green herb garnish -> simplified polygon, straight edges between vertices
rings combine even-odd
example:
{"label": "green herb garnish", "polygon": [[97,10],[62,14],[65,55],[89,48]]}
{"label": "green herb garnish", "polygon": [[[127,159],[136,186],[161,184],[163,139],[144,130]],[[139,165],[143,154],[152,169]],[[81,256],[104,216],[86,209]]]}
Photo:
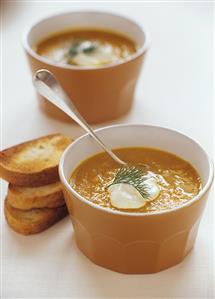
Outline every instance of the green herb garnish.
{"label": "green herb garnish", "polygon": [[133,166],[126,166],[121,168],[120,168],[116,174],[116,175],[112,183],[107,186],[108,187],[112,186],[110,185],[118,184],[122,183],[131,185],[136,188],[136,189],[141,195],[144,199],[146,199],[150,197],[148,186],[145,184],[145,180],[149,179],[144,175],[146,175],[146,171],[145,168],[141,167]]}
{"label": "green herb garnish", "polygon": [[96,50],[97,46],[96,48],[96,45],[95,45],[91,43],[92,44],[87,45],[89,46],[84,47],[82,51],[87,54],[91,53]]}
{"label": "green herb garnish", "polygon": [[80,50],[79,50],[81,43],[81,41],[79,40],[77,40],[73,42],[70,47],[68,51],[69,56],[73,56],[72,57],[78,54]]}
{"label": "green herb garnish", "polygon": [[97,49],[97,45],[96,44],[91,42],[92,41],[82,40],[75,40],[71,45],[68,51],[68,55],[71,57],[75,56],[76,55],[81,52],[87,54],[91,53]]}
{"label": "green herb garnish", "polygon": [[68,55],[69,53],[69,56],[74,56],[78,54],[78,50],[76,48],[72,47],[69,49]]}

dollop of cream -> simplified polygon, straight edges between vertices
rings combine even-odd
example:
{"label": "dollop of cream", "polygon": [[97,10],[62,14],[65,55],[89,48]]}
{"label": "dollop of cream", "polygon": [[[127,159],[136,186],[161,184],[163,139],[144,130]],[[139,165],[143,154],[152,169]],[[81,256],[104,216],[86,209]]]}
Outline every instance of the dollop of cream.
{"label": "dollop of cream", "polygon": [[158,197],[158,196],[160,192],[160,188],[158,184],[156,182],[154,178],[149,178],[144,182],[147,186],[149,197],[145,198],[142,197],[142,196],[137,189],[133,186],[129,184],[120,183],[118,184],[114,184],[108,187],[108,191],[110,195],[110,201],[112,206],[118,209],[137,209],[141,208],[149,201],[153,200]]}
{"label": "dollop of cream", "polygon": [[82,66],[99,66],[105,64],[111,63],[115,61],[119,60],[119,58],[115,53],[112,47],[108,45],[99,45],[98,48],[91,53],[87,53],[81,52],[76,55],[72,58],[72,61],[76,64]]}
{"label": "dollop of cream", "polygon": [[148,189],[149,197],[148,196],[147,201],[151,201],[155,199],[159,196],[160,192],[160,187],[157,183],[155,179],[156,178],[150,178],[148,179],[144,182],[146,185]]}

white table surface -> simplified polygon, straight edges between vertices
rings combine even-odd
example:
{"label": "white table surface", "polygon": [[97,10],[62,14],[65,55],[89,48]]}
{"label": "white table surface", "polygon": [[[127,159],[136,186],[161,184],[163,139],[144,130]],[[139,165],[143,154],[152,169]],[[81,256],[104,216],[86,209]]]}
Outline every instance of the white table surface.
{"label": "white table surface", "polygon": [[[3,8],[2,97],[2,113],[1,122],[2,148],[42,135],[59,131],[75,137],[84,132],[79,128],[47,118],[38,107],[29,70],[21,44],[21,38],[24,28],[29,24],[49,14],[67,10],[88,9],[97,9],[117,12],[133,18],[141,23],[146,24],[151,32],[152,44],[137,88],[135,104],[130,114],[114,123],[125,122],[141,122],[147,124],[156,124],[179,130],[189,135],[201,143],[211,156],[213,152],[213,47],[212,23],[213,13],[213,3],[122,3],[110,2],[106,3],[74,2],[43,2],[35,1],[15,2],[7,1]],[[2,256],[1,262],[2,298],[152,298],[214,298],[214,256],[213,237],[214,229],[213,198],[211,194],[202,220],[195,248],[181,264],[160,273],[151,275],[125,275],[106,270],[93,264],[78,250],[74,240],[73,229],[68,217],[43,233],[26,237],[9,230],[1,210],[2,228],[1,232]],[[6,183],[2,182],[1,194],[2,202],[6,194]]]}

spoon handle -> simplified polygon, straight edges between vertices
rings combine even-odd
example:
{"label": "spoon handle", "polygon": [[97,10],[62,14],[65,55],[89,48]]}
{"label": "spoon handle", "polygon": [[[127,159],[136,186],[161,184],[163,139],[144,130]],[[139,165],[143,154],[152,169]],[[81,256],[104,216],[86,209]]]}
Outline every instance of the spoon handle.
{"label": "spoon handle", "polygon": [[45,69],[41,69],[36,72],[33,77],[33,83],[35,87],[39,94],[46,98],[46,99],[66,113],[70,117],[81,126],[84,130],[88,132],[91,137],[113,158],[116,162],[124,166],[126,163],[120,159],[108,148],[106,146],[94,132],[85,120],[80,114],[70,98],[68,96],[63,89],[60,84],[51,72]]}

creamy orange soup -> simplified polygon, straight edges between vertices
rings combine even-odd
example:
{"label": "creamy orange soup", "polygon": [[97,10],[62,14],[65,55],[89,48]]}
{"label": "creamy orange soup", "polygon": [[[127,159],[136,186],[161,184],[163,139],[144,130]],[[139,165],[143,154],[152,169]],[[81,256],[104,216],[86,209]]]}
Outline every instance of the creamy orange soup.
{"label": "creamy orange soup", "polygon": [[68,31],[59,33],[46,38],[39,43],[36,48],[36,52],[40,55],[46,57],[52,61],[67,64],[81,66],[88,66],[97,67],[116,62],[123,61],[136,52],[136,46],[134,42],[128,38],[119,34],[98,30],[75,30],[73,31]]}
{"label": "creamy orange soup", "polygon": [[[122,148],[114,151],[122,160],[134,163],[144,163],[148,175],[155,178],[160,188],[159,196],[155,199],[146,203],[141,209],[129,211],[146,213],[164,210],[172,209],[181,205],[189,201],[198,194],[201,188],[201,180],[197,172],[189,163],[174,155],[160,150],[149,148]],[[107,186],[112,182],[120,166],[114,162],[106,153],[100,153],[82,162],[71,175],[70,184],[78,193],[88,200],[98,205],[108,208],[115,209],[110,202],[110,196],[107,190]]]}

